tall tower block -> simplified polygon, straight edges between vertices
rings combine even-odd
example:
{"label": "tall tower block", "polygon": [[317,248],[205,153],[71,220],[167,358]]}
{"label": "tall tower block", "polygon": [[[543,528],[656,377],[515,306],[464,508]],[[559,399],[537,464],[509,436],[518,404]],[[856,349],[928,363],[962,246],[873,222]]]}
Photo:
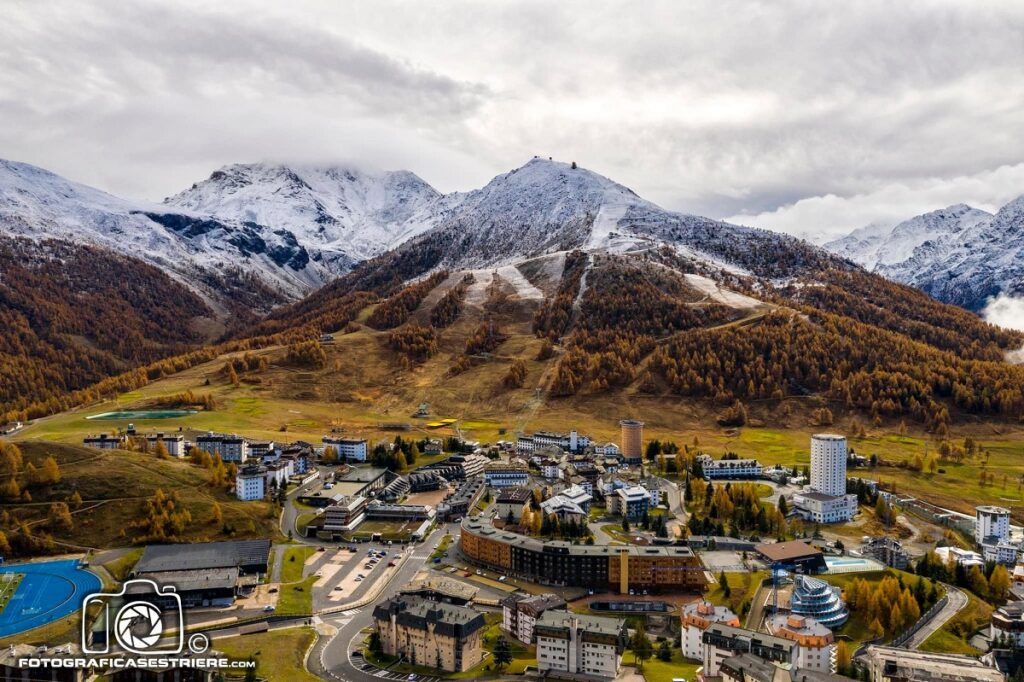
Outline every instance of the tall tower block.
{"label": "tall tower block", "polygon": [[621,433],[621,445],[622,455],[626,462],[632,464],[638,464],[642,462],[643,454],[643,429],[644,423],[641,421],[628,419],[620,421]]}

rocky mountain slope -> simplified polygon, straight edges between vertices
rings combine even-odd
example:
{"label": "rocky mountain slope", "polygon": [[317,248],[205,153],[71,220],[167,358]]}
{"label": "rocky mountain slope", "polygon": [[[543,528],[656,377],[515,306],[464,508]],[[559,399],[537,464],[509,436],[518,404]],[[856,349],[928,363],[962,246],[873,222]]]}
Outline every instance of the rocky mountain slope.
{"label": "rocky mountain slope", "polygon": [[961,204],[911,218],[888,230],[877,226],[860,229],[843,238],[826,244],[825,248],[893,280],[914,286],[939,300],[977,311],[982,310],[989,298],[999,294],[1020,295],[1024,290],[1024,197],[1020,197],[1000,209],[995,215]]}

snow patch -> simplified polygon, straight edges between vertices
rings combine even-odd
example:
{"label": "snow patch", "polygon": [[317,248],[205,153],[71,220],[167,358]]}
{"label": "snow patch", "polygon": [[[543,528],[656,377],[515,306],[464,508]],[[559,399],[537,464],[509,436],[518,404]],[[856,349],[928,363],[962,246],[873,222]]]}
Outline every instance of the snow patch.
{"label": "snow patch", "polygon": [[502,279],[510,284],[515,290],[520,299],[542,300],[545,298],[544,293],[538,288],[531,283],[526,278],[514,265],[505,265],[497,269],[497,273]]}
{"label": "snow patch", "polygon": [[765,304],[761,301],[722,287],[711,279],[695,274],[685,274],[683,276],[689,284],[712,300],[735,309],[744,309],[755,308]]}

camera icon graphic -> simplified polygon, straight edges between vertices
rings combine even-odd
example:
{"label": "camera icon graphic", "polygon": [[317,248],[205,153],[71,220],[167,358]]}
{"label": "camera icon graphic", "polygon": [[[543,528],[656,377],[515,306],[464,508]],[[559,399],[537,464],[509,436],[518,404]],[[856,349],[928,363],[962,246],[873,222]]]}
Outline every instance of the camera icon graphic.
{"label": "camera icon graphic", "polygon": [[[88,654],[110,654],[112,640],[124,651],[133,654],[147,654],[158,653],[168,655],[182,654],[185,644],[185,631],[181,598],[171,586],[162,587],[148,579],[134,579],[124,582],[117,592],[91,594],[84,599],[82,606],[82,652]],[[87,611],[95,605],[99,605],[100,610],[97,622],[104,627],[94,629],[91,634],[87,621]],[[189,646],[194,651],[202,643],[189,641]]]}

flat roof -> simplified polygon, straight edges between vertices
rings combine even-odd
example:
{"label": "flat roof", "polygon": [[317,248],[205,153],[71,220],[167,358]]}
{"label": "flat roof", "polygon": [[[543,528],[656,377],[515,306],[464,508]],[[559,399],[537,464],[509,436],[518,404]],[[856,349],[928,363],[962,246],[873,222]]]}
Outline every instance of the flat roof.
{"label": "flat roof", "polygon": [[755,550],[770,560],[775,561],[783,561],[789,559],[795,559],[822,555],[821,550],[813,547],[804,542],[796,540],[778,543],[760,543],[755,546]]}
{"label": "flat roof", "polygon": [[142,556],[134,568],[133,573],[149,573],[171,571],[200,570],[263,564],[268,563],[271,543],[269,539],[170,545],[151,545],[146,547]]}

